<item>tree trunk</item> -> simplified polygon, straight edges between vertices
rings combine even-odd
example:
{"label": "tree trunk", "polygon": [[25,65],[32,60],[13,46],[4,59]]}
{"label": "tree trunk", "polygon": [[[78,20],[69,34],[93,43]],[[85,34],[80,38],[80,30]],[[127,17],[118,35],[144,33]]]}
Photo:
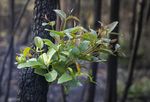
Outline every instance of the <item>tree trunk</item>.
{"label": "tree trunk", "polygon": [[[46,102],[47,100],[48,84],[45,79],[44,77],[34,74],[34,70],[30,68],[26,68],[28,69],[23,69],[21,73],[22,74],[19,85],[20,90],[19,90],[17,102]],[[57,4],[57,0],[35,0],[34,14],[33,31],[34,36],[39,36],[43,38],[52,39],[49,35],[44,29],[45,29],[42,25],[43,22],[47,22],[47,20],[43,17],[47,16],[47,18],[51,21],[52,21],[56,20],[56,16],[53,10],[54,9],[56,9]]]}
{"label": "tree trunk", "polygon": [[133,13],[131,25],[131,31],[130,44],[130,52],[132,50],[133,46],[133,40],[135,35],[136,29],[137,13],[137,9],[138,1],[140,0],[134,0],[133,5]]}
{"label": "tree trunk", "polygon": [[129,63],[128,70],[129,68],[129,73],[128,77],[124,91],[121,101],[122,102],[126,102],[127,97],[129,89],[130,89],[130,87],[132,84],[134,72],[135,67],[136,57],[138,49],[141,36],[143,25],[143,16],[145,8],[145,5],[147,0],[142,0],[141,7],[139,15],[138,24],[138,29],[137,27],[138,30],[136,35],[135,36],[133,44],[133,48],[131,53],[131,57]]}
{"label": "tree trunk", "polygon": [[[94,21],[94,27],[96,30],[99,26],[100,27],[99,23],[97,22],[101,20],[101,7],[102,1],[100,0],[95,0],[95,7],[94,12],[95,10],[95,14],[94,18],[95,16]],[[87,102],[94,102],[95,96],[96,84],[91,82],[89,85],[88,93]],[[97,77],[98,64],[99,63],[95,62],[91,64],[92,71],[93,81],[96,82],[96,78],[97,80],[96,76]]]}
{"label": "tree trunk", "polygon": [[14,66],[14,31],[13,33],[14,26],[15,14],[14,16],[15,12],[14,14],[15,5],[15,1],[14,0],[10,0],[10,26],[9,33],[11,34],[10,37],[10,57],[9,61],[10,59],[9,64],[9,68],[8,77],[8,81],[6,85],[6,94],[4,100],[4,102],[8,102],[9,94],[10,90],[10,86],[12,77],[12,73]]}
{"label": "tree trunk", "polygon": [[[112,55],[109,56],[108,61],[107,77],[107,81],[106,94],[106,102],[117,102],[117,66],[118,68],[117,63],[118,65],[117,58],[117,52],[116,54],[115,52],[116,56]],[[120,0],[111,0],[111,9],[110,20],[111,22],[118,21],[119,21],[119,12]],[[117,39],[118,41],[118,35],[110,35],[110,39]],[[115,48],[116,43],[119,43],[117,42],[115,43],[113,43],[112,46],[112,51],[116,49]],[[118,32],[119,28],[119,24],[114,30],[114,32]]]}

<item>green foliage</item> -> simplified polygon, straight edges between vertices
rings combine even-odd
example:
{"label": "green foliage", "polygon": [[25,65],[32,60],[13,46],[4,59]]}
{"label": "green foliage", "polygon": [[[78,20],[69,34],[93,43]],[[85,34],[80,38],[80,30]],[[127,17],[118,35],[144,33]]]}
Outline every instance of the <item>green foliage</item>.
{"label": "green foliage", "polygon": [[[78,77],[82,76],[86,76],[91,82],[91,76],[87,73],[81,70],[82,69],[80,61],[98,62],[102,62],[106,59],[102,56],[106,56],[107,54],[111,54],[115,53],[111,50],[110,44],[113,39],[109,39],[109,35],[113,29],[114,29],[118,22],[115,22],[107,26],[103,26],[96,30],[90,28],[86,29],[79,24],[75,25],[71,28],[66,28],[67,22],[71,21],[80,23],[79,22],[81,21],[76,17],[71,15],[67,15],[67,14],[60,10],[54,10],[56,13],[61,19],[61,25],[60,30],[56,30],[52,29],[53,30],[46,29],[49,33],[55,40],[55,43],[48,39],[43,39],[37,36],[34,38],[34,42],[35,46],[31,48],[29,47],[25,48],[23,52],[16,57],[17,64],[19,69],[21,68],[25,68],[29,67],[34,68],[34,72],[37,74],[45,77],[46,81],[51,83],[53,82],[57,82],[58,84],[62,84],[68,87],[70,87],[74,85],[81,85],[80,78]],[[55,21],[51,21],[47,23],[43,22],[42,26],[50,26],[53,28],[55,25]],[[119,44],[117,44],[116,49],[117,52],[120,47]],[[47,46],[47,50],[44,49],[43,46]]]}

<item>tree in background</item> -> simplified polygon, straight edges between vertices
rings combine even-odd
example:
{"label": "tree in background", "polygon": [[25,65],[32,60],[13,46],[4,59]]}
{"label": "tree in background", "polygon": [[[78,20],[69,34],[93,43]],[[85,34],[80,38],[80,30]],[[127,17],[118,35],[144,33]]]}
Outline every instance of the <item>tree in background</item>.
{"label": "tree in background", "polygon": [[137,32],[134,37],[133,46],[131,53],[131,56],[128,67],[129,71],[128,77],[127,80],[124,91],[121,101],[122,102],[126,102],[128,94],[128,92],[131,86],[133,81],[133,77],[135,68],[135,64],[137,56],[137,52],[138,50],[141,37],[142,32],[143,28],[142,30],[143,26],[143,22],[144,18],[143,20],[144,16],[143,18],[145,7],[145,6],[148,0],[142,0],[141,6],[140,9],[139,18],[137,24],[138,22],[137,27]]}
{"label": "tree in background", "polygon": [[[117,69],[118,65],[117,58],[117,54],[116,52],[116,56],[112,55],[109,56],[108,61],[107,77],[107,81],[106,94],[106,102],[117,102]],[[120,0],[111,0],[111,7],[110,22],[117,21],[119,21],[119,12]],[[114,39],[118,40],[118,35],[110,35],[111,40],[112,39]],[[115,48],[116,43],[119,43],[117,42],[116,42],[112,44],[112,49],[114,52]],[[117,26],[114,30],[114,32],[118,32],[119,30],[119,26]]]}
{"label": "tree in background", "polygon": [[[8,53],[6,55],[8,58],[9,52],[10,54],[10,59],[9,68],[8,77],[8,81],[6,87],[6,94],[4,100],[4,102],[8,102],[9,93],[10,89],[10,84],[12,76],[12,73],[14,65],[14,31],[13,33],[14,29],[14,22],[15,18],[14,11],[15,1],[14,0],[10,0],[10,4],[9,2],[10,6],[9,5],[10,9],[9,7],[10,11],[10,27],[9,31],[10,35],[10,43]],[[6,59],[7,62],[7,58]],[[1,77],[2,79],[2,76]]]}
{"label": "tree in background", "polygon": [[[101,7],[102,1],[100,0],[94,0],[95,2],[94,10],[95,12],[94,18],[95,16],[94,21],[94,28],[97,29],[100,27],[100,23],[97,21],[101,21]],[[87,102],[94,102],[96,88],[96,84],[91,82],[89,85],[88,93]],[[96,79],[97,75],[98,67],[98,62],[93,62],[91,65],[92,71],[93,81],[96,82],[96,81],[97,77]]]}
{"label": "tree in background", "polygon": [[[24,70],[22,70],[22,76],[20,80],[19,88],[20,88],[18,96],[17,102],[45,102],[47,101],[47,97],[48,88],[48,84],[44,78],[45,77],[40,76],[36,74],[35,74],[33,69],[28,68]],[[57,4],[57,0],[35,0],[34,14],[33,31],[34,36],[39,36],[43,38],[46,38],[51,39],[51,38],[44,29],[45,27],[42,26],[43,21],[44,22],[47,22],[47,20],[53,21],[56,20],[56,16],[54,12],[53,13],[53,9],[56,9]]]}

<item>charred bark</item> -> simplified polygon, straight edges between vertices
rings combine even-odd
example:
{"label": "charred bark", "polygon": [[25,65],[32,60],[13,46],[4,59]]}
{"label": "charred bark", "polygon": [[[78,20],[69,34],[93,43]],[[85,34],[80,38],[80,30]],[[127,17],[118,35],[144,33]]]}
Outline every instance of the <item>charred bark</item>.
{"label": "charred bark", "polygon": [[[95,14],[94,18],[95,16],[94,21],[94,27],[96,30],[99,26],[100,28],[100,24],[97,22],[101,20],[101,9],[102,1],[100,0],[95,0],[95,7],[94,12],[95,10]],[[94,102],[95,96],[96,84],[91,82],[89,85],[88,93],[87,102]],[[98,62],[93,62],[91,65],[92,71],[93,81],[96,82],[97,76],[98,66]]]}
{"label": "charred bark", "polygon": [[[117,58],[117,53],[115,53],[116,56],[112,55],[109,55],[108,62],[107,76],[107,80],[106,95],[106,102],[117,102],[117,69],[118,65],[117,65],[118,63]],[[119,12],[120,0],[111,0],[111,9],[110,20],[111,22],[118,21],[119,21]],[[110,39],[117,39],[117,41],[118,41],[118,35],[110,35]],[[115,47],[116,43],[119,43],[117,42],[113,43],[112,46],[112,51],[116,50],[115,49]],[[119,24],[114,30],[114,32],[118,32],[119,30]]]}
{"label": "charred bark", "polygon": [[[47,100],[48,84],[45,79],[44,77],[34,74],[34,70],[30,68],[25,68],[27,69],[22,70],[21,75],[21,77],[19,85],[20,90],[19,90],[17,102],[46,102]],[[53,21],[57,20],[56,19],[56,16],[53,10],[54,9],[56,9],[57,4],[57,0],[35,0],[34,15],[33,28],[33,32],[34,36],[40,36],[41,38],[45,38],[50,39],[54,41],[44,29],[46,28],[42,26],[43,21],[44,22],[47,22],[47,20],[43,17],[47,16],[48,20]],[[49,27],[48,29],[50,29]]]}
{"label": "charred bark", "polygon": [[138,1],[140,0],[134,0],[133,5],[133,13],[131,25],[131,31],[130,44],[130,51],[132,49],[133,45],[133,40],[135,35],[136,29],[137,13],[137,9]]}

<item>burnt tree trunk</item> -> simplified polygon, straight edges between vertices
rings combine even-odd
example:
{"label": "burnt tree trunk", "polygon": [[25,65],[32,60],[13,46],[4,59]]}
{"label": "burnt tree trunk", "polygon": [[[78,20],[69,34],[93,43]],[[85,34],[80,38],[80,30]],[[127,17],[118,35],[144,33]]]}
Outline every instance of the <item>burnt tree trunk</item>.
{"label": "burnt tree trunk", "polygon": [[[95,0],[95,7],[94,12],[95,10],[95,14],[94,18],[95,16],[94,21],[94,27],[96,30],[99,26],[100,28],[100,24],[97,22],[101,20],[101,7],[102,1],[100,0]],[[96,85],[96,84],[91,82],[89,85],[88,93],[87,102],[94,102],[95,97]],[[98,62],[93,62],[91,65],[92,71],[93,81],[96,82],[97,73],[98,67]]]}
{"label": "burnt tree trunk", "polygon": [[15,12],[14,14],[15,6],[15,0],[10,0],[10,26],[9,33],[11,34],[10,37],[10,48],[9,52],[10,50],[9,68],[8,77],[8,81],[6,85],[6,92],[4,100],[4,102],[8,102],[9,94],[10,90],[10,86],[12,77],[12,73],[14,65],[14,31],[13,33],[14,26],[15,14],[14,16]]}
{"label": "burnt tree trunk", "polygon": [[137,9],[138,1],[140,0],[134,0],[133,5],[133,12],[132,10],[133,13],[131,25],[131,31],[130,44],[130,50],[132,50],[133,46],[133,41],[136,30],[136,26],[137,16]]}
{"label": "burnt tree trunk", "polygon": [[[19,90],[17,102],[46,102],[47,100],[48,84],[45,79],[44,77],[34,74],[34,70],[30,68],[28,68],[23,70],[22,71],[21,75],[22,74],[19,85],[20,90]],[[43,38],[53,39],[48,35],[50,34],[43,29],[45,29],[42,25],[43,22],[47,22],[48,21],[44,18],[45,16],[46,15],[49,20],[52,21],[56,20],[56,16],[53,10],[54,9],[56,9],[57,4],[57,0],[35,0],[34,14],[33,31],[34,36],[39,36]]]}
{"label": "burnt tree trunk", "polygon": [[[106,102],[117,102],[117,66],[118,68],[117,63],[118,65],[117,58],[117,52],[116,54],[115,52],[116,56],[112,55],[109,56],[108,61],[107,77],[107,81],[106,94]],[[111,22],[115,21],[119,21],[119,12],[120,0],[111,0],[111,9],[110,20]],[[110,39],[117,39],[118,41],[118,35],[110,35]],[[119,43],[117,42],[115,43],[113,43],[112,46],[112,51],[116,50],[115,49],[115,47],[116,43]],[[119,26],[117,26],[114,30],[114,32],[118,32],[119,30]]]}
{"label": "burnt tree trunk", "polygon": [[137,28],[138,26],[137,31],[137,32],[134,38],[133,47],[131,54],[131,57],[129,63],[129,67],[128,65],[129,72],[125,88],[123,94],[121,101],[122,102],[126,102],[128,95],[129,90],[132,84],[133,78],[135,67],[136,60],[137,56],[137,53],[139,46],[141,36],[143,27],[143,16],[145,8],[146,3],[148,2],[145,2],[149,0],[142,0],[142,3],[141,4],[139,16],[138,23]]}

